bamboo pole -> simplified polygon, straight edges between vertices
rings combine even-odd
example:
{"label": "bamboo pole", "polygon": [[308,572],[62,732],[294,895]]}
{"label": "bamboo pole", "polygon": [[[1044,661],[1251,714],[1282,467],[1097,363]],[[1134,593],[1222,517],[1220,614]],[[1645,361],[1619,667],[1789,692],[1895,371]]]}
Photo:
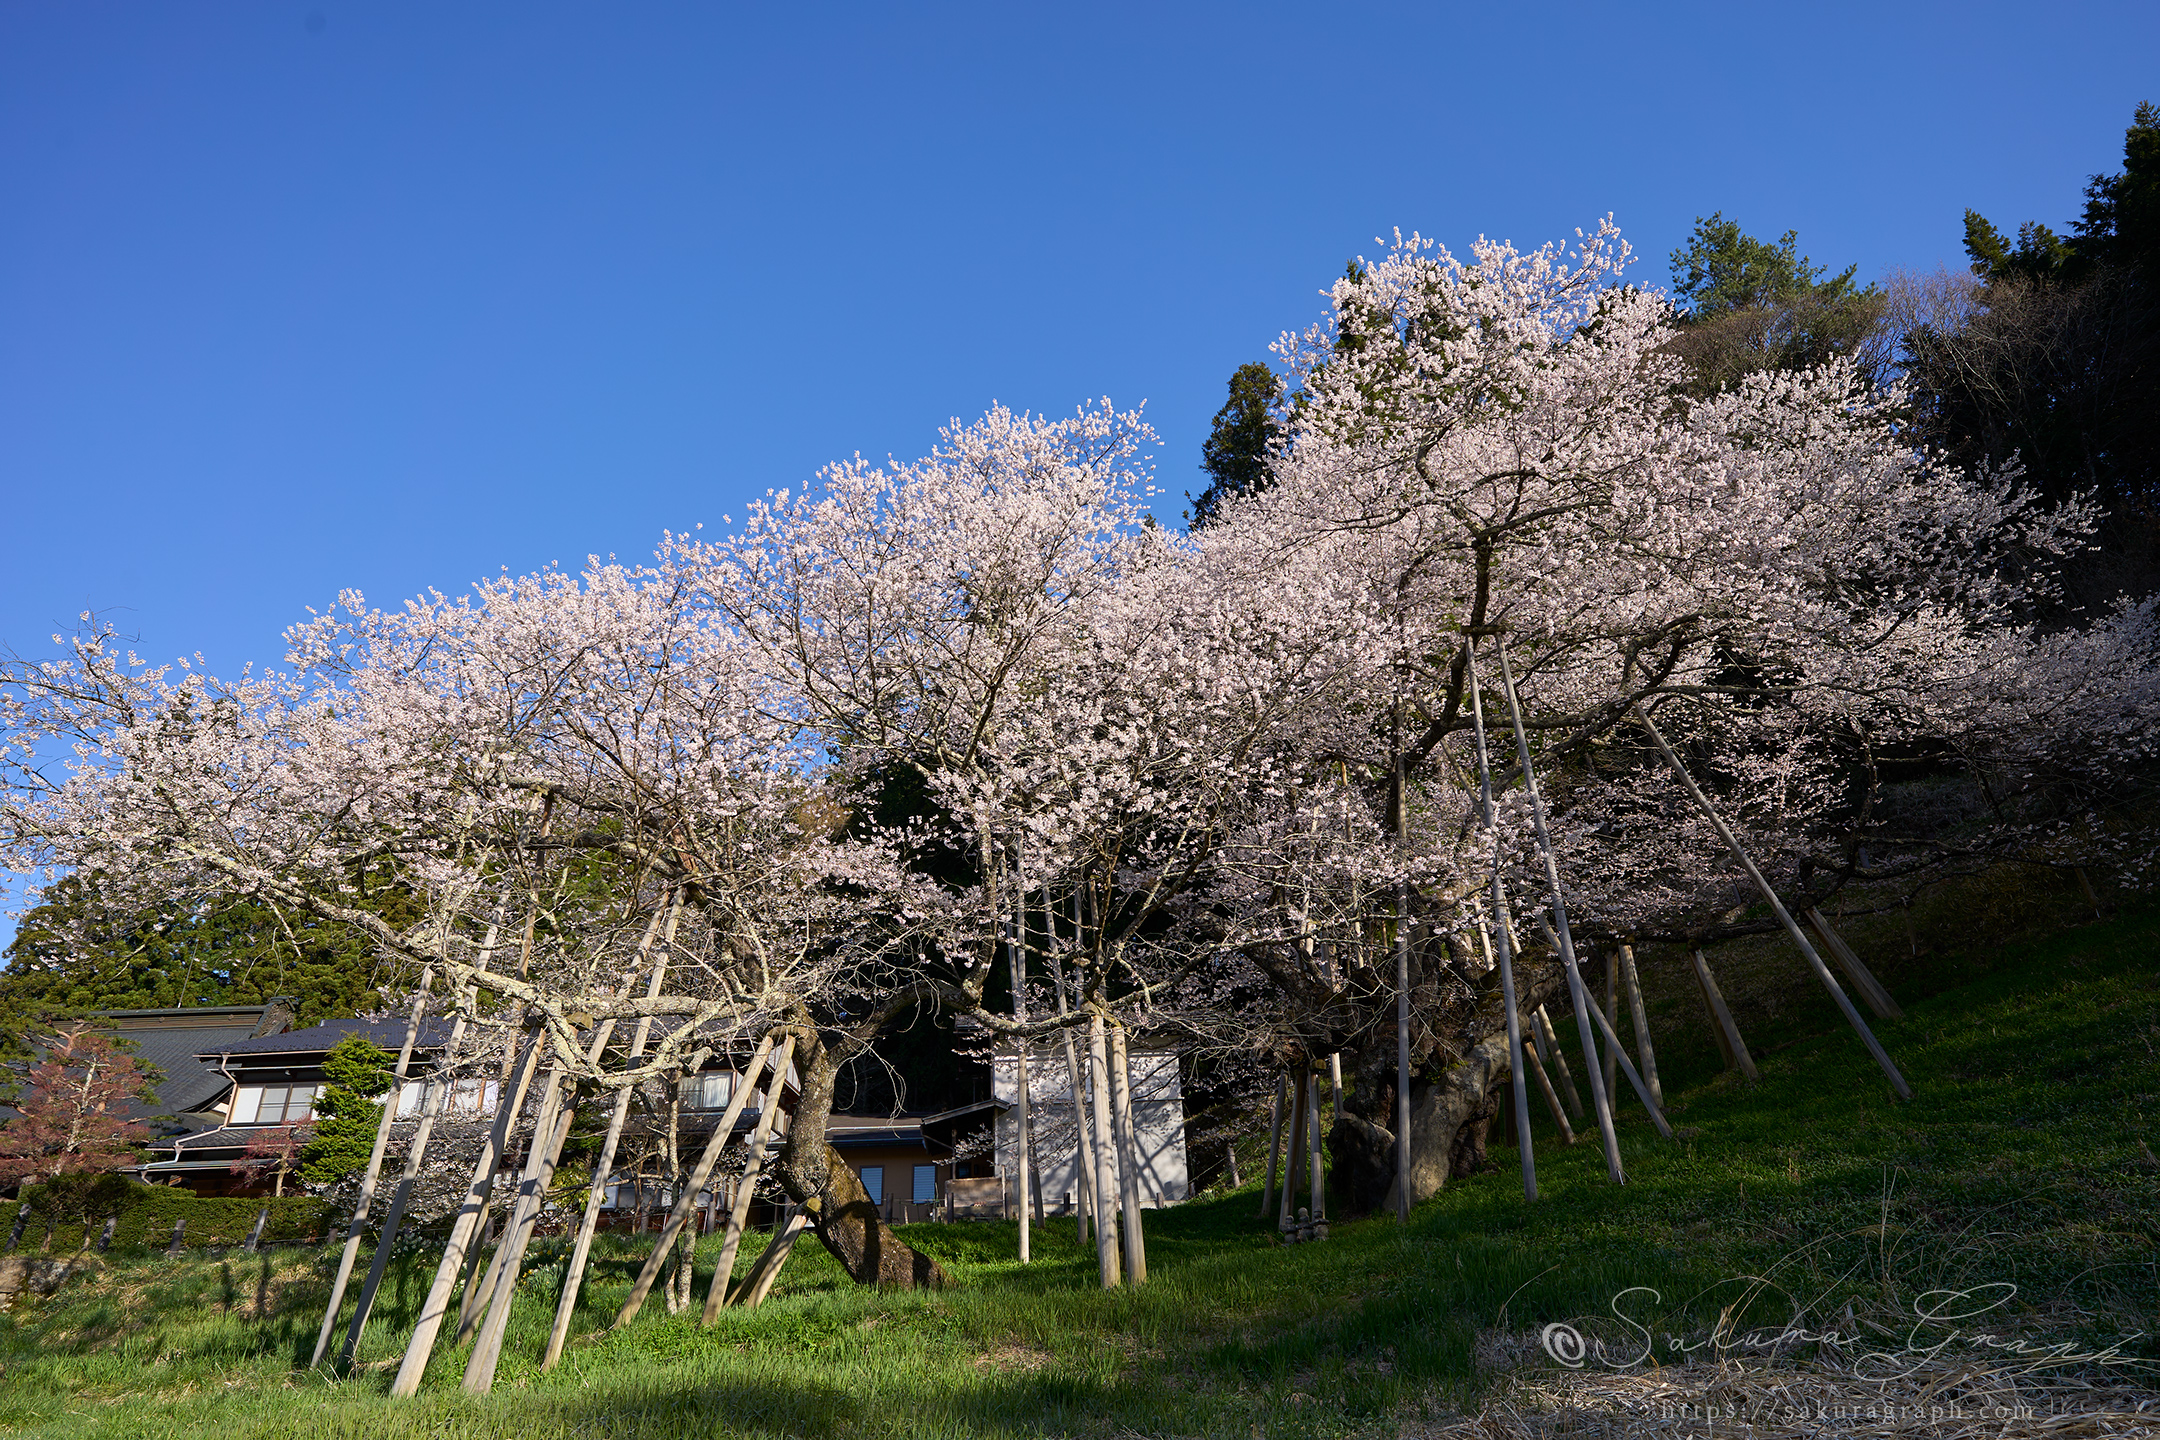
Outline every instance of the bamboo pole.
{"label": "bamboo pole", "polygon": [[525,1047],[523,1057],[515,1064],[515,1084],[504,1086],[495,1122],[476,1162],[467,1193],[453,1224],[438,1268],[389,1394],[406,1398],[417,1393],[455,1288],[484,1205],[492,1189],[496,1170],[509,1129],[521,1105],[542,1048],[541,1037],[536,1033]]}
{"label": "bamboo pole", "polygon": [[1120,1284],[1117,1227],[1113,1220],[1116,1210],[1109,1197],[1117,1193],[1117,1180],[1113,1174],[1114,1144],[1110,1131],[1110,1092],[1105,1024],[1099,1010],[1091,1016],[1089,1034],[1092,1123],[1096,1156],[1096,1194],[1099,1198],[1096,1237],[1100,1283],[1107,1290]]}
{"label": "bamboo pole", "polygon": [[[1538,1193],[1534,1153],[1529,1127],[1529,1105],[1521,1020],[1507,917],[1508,909],[1501,871],[1496,812],[1480,685],[1476,668],[1476,638],[1473,634],[1466,641],[1468,672],[1483,821],[1494,842],[1491,902],[1500,922],[1490,937],[1481,924],[1479,935],[1500,972],[1507,1023],[1513,1114],[1526,1201],[1536,1201]],[[1493,954],[1492,938],[1498,939],[1497,954]]]}
{"label": "bamboo pole", "polygon": [[1904,1013],[1886,989],[1834,928],[1818,907],[1810,906],[1803,912],[1810,926],[1828,946],[1839,967],[1862,995],[1879,1019],[1901,1019]]}
{"label": "bamboo pole", "polygon": [[[1699,997],[1703,1002],[1715,1042],[1721,1056],[1723,1068],[1728,1071],[1738,1068],[1731,1042],[1712,1005],[1708,990],[1704,987],[1702,976],[1694,975]],[[1700,957],[1700,950],[1693,952],[1695,956]]]}
{"label": "bamboo pole", "polygon": [[1658,1074],[1647,1012],[1631,945],[1622,943],[1617,946],[1617,957],[1621,980],[1627,995],[1642,1071],[1653,1098],[1662,1109],[1664,1099]]}
{"label": "bamboo pole", "polygon": [[1584,1120],[1585,1112],[1571,1068],[1559,1043],[1556,1030],[1544,1006],[1540,1005],[1532,1014],[1534,1036],[1537,1042],[1537,1049],[1548,1068],[1558,1075],[1561,1087],[1560,1094],[1572,1118],[1578,1123]]}
{"label": "bamboo pole", "polygon": [[[552,1369],[562,1354],[581,1288],[599,1215],[631,1104],[631,1088],[618,1089],[610,1122],[595,1168],[541,1366],[543,1372]],[[641,963],[650,953],[663,913],[667,916],[666,946],[672,948],[675,922],[679,919],[681,900],[679,892],[652,917],[638,950]],[[651,1016],[639,1017],[627,1057],[633,1063],[644,1055],[653,1021]],[[667,968],[669,948],[664,948],[661,958],[653,963],[646,992],[648,1001],[659,995]],[[604,1023],[598,1044],[603,1047],[612,1032],[613,1020]]]}
{"label": "bamboo pole", "polygon": [[1267,1166],[1259,1214],[1263,1219],[1274,1208],[1282,1134],[1282,1124],[1289,1074],[1280,1075],[1270,1115],[1269,1145]]}
{"label": "bamboo pole", "polygon": [[407,1029],[393,1070],[392,1081],[358,1193],[318,1336],[310,1361],[310,1368],[321,1364],[329,1348],[339,1310],[348,1287],[383,1164],[433,976],[432,966],[424,967],[409,1016]]}
{"label": "bamboo pole", "polygon": [[1692,951],[1694,972],[1724,1043],[1729,1063],[1737,1063],[1750,1080],[1759,1080],[1759,1073],[1736,1024],[1717,985],[1713,974],[1701,950],[1697,948]]}
{"label": "bamboo pole", "polygon": [[1678,780],[1750,876],[1817,975],[1901,1098],[1910,1100],[1912,1090],[1851,1001],[1725,821],[1711,805],[1643,707],[1637,705],[1635,712]]}
{"label": "bamboo pole", "polygon": [[[612,1328],[618,1328],[635,1319],[654,1282],[665,1267],[674,1242],[696,1211],[699,1196],[732,1135],[733,1127],[746,1105],[753,1087],[750,1079],[772,1051],[774,1043],[771,1033],[762,1037],[750,1061],[744,1081],[733,1087],[734,1093],[693,1168],[688,1183],[681,1186],[652,1250],[648,1255]],[[791,1036],[774,1071],[783,1080],[788,1056],[793,1046]],[[761,1114],[761,1126],[767,1117]]]}
{"label": "bamboo pole", "polygon": [[[709,1326],[725,1304],[743,1229],[780,1114],[780,1103],[792,1057],[794,1036],[788,1035],[774,1059],[771,1077],[757,1123],[747,1144],[744,1173],[739,1182],[729,1214],[721,1254],[711,1277],[699,1324]],[[746,1079],[743,1089],[746,1094],[750,1085]]]}
{"label": "bamboo pole", "polygon": [[1576,960],[1555,854],[1552,849],[1541,795],[1527,743],[1527,736],[1503,640],[1496,639],[1495,649],[1500,663],[1504,692],[1508,701],[1539,849],[1544,862],[1550,891],[1554,925],[1576,1015],[1609,1173],[1615,1183],[1625,1183],[1609,1099],[1599,1072],[1589,1016],[1594,1010]]}
{"label": "bamboo pole", "polygon": [[1140,1188],[1141,1150],[1130,1085],[1130,1058],[1126,1030],[1121,1022],[1112,1021],[1109,1030],[1112,1063],[1113,1115],[1119,1130],[1119,1150],[1127,1280],[1132,1286],[1144,1283],[1148,1277]]}

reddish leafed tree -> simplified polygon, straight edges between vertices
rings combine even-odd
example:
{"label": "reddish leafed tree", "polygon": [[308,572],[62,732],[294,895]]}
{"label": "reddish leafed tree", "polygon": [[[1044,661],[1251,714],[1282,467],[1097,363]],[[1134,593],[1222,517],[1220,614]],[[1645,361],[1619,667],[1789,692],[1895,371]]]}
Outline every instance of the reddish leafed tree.
{"label": "reddish leafed tree", "polygon": [[230,1172],[259,1178],[267,1172],[273,1177],[273,1195],[282,1197],[282,1186],[287,1175],[297,1168],[300,1152],[313,1137],[313,1126],[301,1124],[280,1124],[257,1129],[252,1135],[242,1155],[229,1166]]}
{"label": "reddish leafed tree", "polygon": [[113,1037],[79,1022],[55,1033],[46,1048],[44,1058],[29,1071],[28,1088],[16,1104],[18,1114],[0,1128],[0,1184],[28,1183],[59,1174],[108,1172],[134,1160],[134,1148],[148,1139],[148,1128],[124,1115],[130,1101],[155,1099],[149,1078]]}

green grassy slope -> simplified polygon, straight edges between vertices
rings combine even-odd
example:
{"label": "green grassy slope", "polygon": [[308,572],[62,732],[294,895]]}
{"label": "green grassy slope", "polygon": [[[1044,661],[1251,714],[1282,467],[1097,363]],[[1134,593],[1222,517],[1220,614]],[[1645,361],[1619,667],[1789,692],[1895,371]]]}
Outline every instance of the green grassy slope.
{"label": "green grassy slope", "polygon": [[[1479,1339],[1569,1318],[1594,1331],[1616,1294],[1646,1285],[1625,1303],[1654,1329],[1700,1336],[1727,1305],[1755,1324],[1853,1314],[1888,1323],[1928,1288],[2016,1287],[1987,1321],[2051,1341],[2098,1344],[2160,1324],[2160,1171],[2138,1147],[2160,1139],[2160,920],[2144,913],[2023,945],[1880,1030],[1918,1094],[1899,1105],[1852,1036],[1791,1023],[1766,1036],[1762,1086],[1708,1077],[1672,1097],[1679,1142],[1662,1143],[1632,1106],[1621,1117],[1629,1186],[1613,1188],[1593,1142],[1562,1151],[1537,1128],[1543,1200],[1524,1206],[1513,1149],[1494,1149],[1496,1168],[1422,1205],[1407,1229],[1385,1219],[1339,1225],[1326,1245],[1275,1246],[1250,1188],[1149,1216],[1151,1281],[1144,1290],[1101,1293],[1069,1223],[1038,1232],[1035,1265],[1018,1267],[1011,1225],[914,1226],[908,1237],[944,1262],[959,1284],[943,1294],[865,1294],[806,1245],[767,1307],[702,1330],[653,1304],[629,1332],[577,1342],[553,1375],[534,1372],[560,1273],[554,1251],[539,1249],[524,1281],[495,1394],[473,1402],[456,1391],[463,1354],[441,1350],[420,1400],[393,1404],[381,1392],[431,1268],[422,1257],[399,1261],[357,1374],[344,1380],[295,1373],[320,1317],[322,1260],[116,1258],[101,1276],[0,1318],[0,1431],[31,1435],[446,1436],[1233,1434],[1390,1434],[1405,1415],[1458,1401],[1476,1389]],[[619,1242],[602,1248],[579,1328],[595,1331],[621,1300],[638,1254]],[[1675,1079],[1706,1070],[1675,1045]]]}

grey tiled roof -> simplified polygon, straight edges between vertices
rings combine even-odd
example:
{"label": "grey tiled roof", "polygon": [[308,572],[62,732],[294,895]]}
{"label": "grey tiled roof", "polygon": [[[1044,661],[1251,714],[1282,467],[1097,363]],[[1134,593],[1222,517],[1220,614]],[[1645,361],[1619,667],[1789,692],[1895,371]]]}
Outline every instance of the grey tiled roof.
{"label": "grey tiled roof", "polygon": [[203,1108],[223,1094],[229,1082],[210,1064],[194,1058],[205,1051],[213,1054],[247,1040],[255,1027],[253,1020],[226,1027],[207,1027],[179,1030],[119,1031],[136,1045],[138,1058],[158,1066],[164,1077],[157,1088],[158,1103],[144,1109],[143,1115],[170,1115]]}
{"label": "grey tiled roof", "polygon": [[[329,1021],[311,1027],[253,1039],[227,1047],[233,1056],[308,1055],[323,1054],[347,1037],[358,1033],[381,1048],[394,1052],[403,1045],[408,1022],[401,1018],[365,1019],[349,1018]],[[417,1047],[424,1049],[439,1046],[448,1038],[450,1024],[436,1019],[422,1019]]]}

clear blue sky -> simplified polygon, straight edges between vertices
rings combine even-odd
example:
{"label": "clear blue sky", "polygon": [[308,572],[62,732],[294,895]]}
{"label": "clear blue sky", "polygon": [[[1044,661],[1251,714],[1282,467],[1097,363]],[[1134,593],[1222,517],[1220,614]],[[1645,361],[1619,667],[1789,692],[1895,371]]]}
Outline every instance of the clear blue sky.
{"label": "clear blue sky", "polygon": [[1059,413],[1094,395],[1145,406],[1164,439],[1159,478],[1174,498],[1198,487],[1197,450],[1232,369],[1319,314],[1318,290],[1396,225],[1463,247],[1479,233],[1537,243],[1614,212],[1657,282],[1695,215],[1719,209],[1765,238],[1793,227],[1816,260],[1880,271],[1960,262],[1960,212],[1970,204],[2003,224],[2072,218],[2086,174],[2119,167],[2121,135],[2139,99],[2160,99],[2160,6],[995,5],[113,4],[0,0],[0,645],[37,655],[78,610],[107,610],[156,657],[201,650],[217,668],[278,658],[280,629],[348,585],[378,601],[597,552],[642,557],[661,530],[719,518],[849,452],[919,454],[948,416],[972,417],[992,401]]}

